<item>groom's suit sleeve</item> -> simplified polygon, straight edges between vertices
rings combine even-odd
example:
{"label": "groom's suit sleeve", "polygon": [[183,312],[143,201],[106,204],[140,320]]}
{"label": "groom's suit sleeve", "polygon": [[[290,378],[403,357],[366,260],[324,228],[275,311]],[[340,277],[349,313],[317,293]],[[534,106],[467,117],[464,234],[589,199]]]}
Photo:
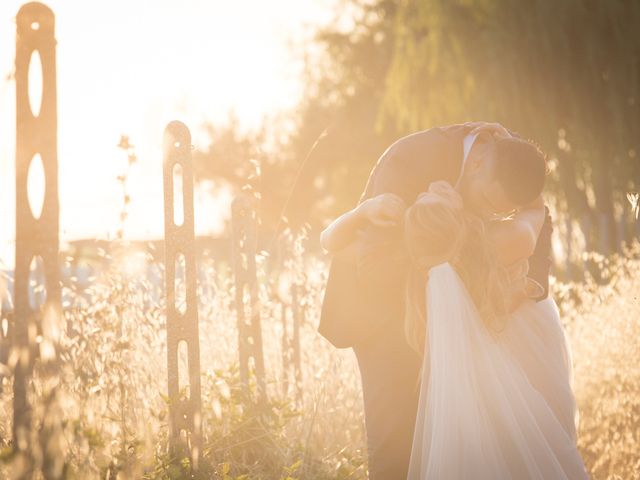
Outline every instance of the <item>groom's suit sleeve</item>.
{"label": "groom's suit sleeve", "polygon": [[[459,174],[462,155],[462,137],[460,133],[453,135],[452,131],[458,132],[457,126],[452,129],[434,128],[405,137],[395,143],[381,156],[371,173],[360,201],[385,193],[394,193],[403,199],[407,207],[413,204],[418,194],[427,190],[430,183],[437,180],[456,181]],[[380,227],[368,224],[359,234],[356,259],[359,277],[371,284],[388,285],[393,282],[402,281],[408,260],[403,238],[403,221],[395,227]]]}
{"label": "groom's suit sleeve", "polygon": [[543,294],[534,300],[544,300],[548,295],[549,287],[549,275],[552,262],[551,238],[553,230],[552,221],[548,207],[545,206],[545,219],[537,241],[533,255],[529,259],[529,269],[528,276],[540,284],[543,288]]}
{"label": "groom's suit sleeve", "polygon": [[[406,259],[401,226],[383,228],[368,224],[361,231],[351,247],[333,256],[323,300],[318,331],[333,344],[340,348],[365,343],[367,339],[387,329],[392,323],[397,327],[402,316]],[[439,144],[453,144],[441,128],[435,128],[400,139],[384,152],[372,170],[359,202],[383,193],[395,193],[405,200],[408,205],[412,204],[417,194],[427,189],[431,178],[445,179],[436,167],[447,160],[443,157],[445,150]],[[463,143],[459,142],[461,158]]]}
{"label": "groom's suit sleeve", "polygon": [[[357,244],[356,261],[358,277],[372,279],[371,275],[377,276],[381,270],[385,270],[387,276],[400,267],[404,253],[402,241],[402,235],[403,221],[394,226],[383,227],[370,224],[360,231]],[[377,196],[382,193],[392,193],[401,197],[408,206],[411,202],[403,188],[402,167],[397,160],[393,158],[393,150],[386,153],[383,157],[372,173],[360,201]]]}

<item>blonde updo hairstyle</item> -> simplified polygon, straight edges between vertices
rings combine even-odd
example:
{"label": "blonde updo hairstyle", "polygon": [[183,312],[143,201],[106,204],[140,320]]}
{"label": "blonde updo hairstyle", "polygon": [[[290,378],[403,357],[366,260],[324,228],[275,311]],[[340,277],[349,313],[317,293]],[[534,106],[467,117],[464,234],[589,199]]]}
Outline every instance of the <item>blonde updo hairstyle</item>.
{"label": "blonde updo hairstyle", "polygon": [[406,339],[412,348],[422,356],[426,339],[426,288],[429,268],[448,261],[462,279],[481,317],[491,332],[498,332],[504,326],[503,319],[507,311],[508,276],[506,270],[499,264],[488,240],[483,221],[478,217],[463,209],[461,200],[456,200],[453,188],[430,188],[426,198],[413,204],[404,213],[404,239],[410,262],[405,289],[405,316],[404,323]]}

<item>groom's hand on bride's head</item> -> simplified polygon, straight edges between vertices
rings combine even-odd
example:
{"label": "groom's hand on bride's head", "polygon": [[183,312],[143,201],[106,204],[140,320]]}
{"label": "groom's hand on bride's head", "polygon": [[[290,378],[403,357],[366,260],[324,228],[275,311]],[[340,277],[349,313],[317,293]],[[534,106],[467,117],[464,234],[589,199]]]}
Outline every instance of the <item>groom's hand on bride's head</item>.
{"label": "groom's hand on bride's head", "polygon": [[500,124],[496,122],[493,123],[489,122],[469,122],[464,125],[466,125],[474,128],[469,133],[473,135],[478,134],[483,134],[489,135],[495,139],[507,138],[511,138],[513,136],[510,131]]}
{"label": "groom's hand on bride's head", "polygon": [[403,199],[397,195],[390,193],[384,193],[368,199],[359,205],[358,210],[359,215],[369,223],[375,226],[384,227],[390,227],[399,225],[407,207]]}

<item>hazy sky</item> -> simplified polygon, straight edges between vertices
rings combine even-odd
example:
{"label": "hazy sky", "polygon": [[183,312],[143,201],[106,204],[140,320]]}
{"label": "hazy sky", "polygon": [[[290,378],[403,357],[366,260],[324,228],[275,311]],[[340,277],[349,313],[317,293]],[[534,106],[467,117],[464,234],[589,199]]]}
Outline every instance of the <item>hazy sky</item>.
{"label": "hazy sky", "polygon": [[[161,143],[163,127],[172,119],[181,119],[194,130],[205,120],[222,121],[233,108],[244,127],[257,126],[262,117],[294,106],[301,93],[300,83],[302,40],[310,37],[312,25],[331,21],[335,0],[276,0],[268,2],[257,0],[109,0],[52,0],[47,3],[56,15],[58,78],[59,171],[62,239],[96,236],[104,238],[116,232],[122,193],[115,177],[125,168],[126,154],[115,147],[122,133],[129,135],[139,157],[131,172],[129,183],[132,199],[126,233],[132,238],[161,236],[163,229]],[[10,77],[14,68],[15,42],[15,16],[23,1],[1,0],[0,6],[0,260],[10,264],[15,233],[15,86]],[[216,232],[221,216],[228,215],[209,203],[198,210],[196,228],[198,233]]]}

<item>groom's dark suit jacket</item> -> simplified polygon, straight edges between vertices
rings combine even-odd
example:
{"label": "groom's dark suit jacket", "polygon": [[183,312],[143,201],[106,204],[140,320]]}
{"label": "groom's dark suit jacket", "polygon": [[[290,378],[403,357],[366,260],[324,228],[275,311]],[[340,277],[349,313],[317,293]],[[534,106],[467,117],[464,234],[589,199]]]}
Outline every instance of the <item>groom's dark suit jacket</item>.
{"label": "groom's dark suit jacket", "polygon": [[[371,336],[395,333],[403,328],[405,285],[405,278],[409,263],[404,246],[401,227],[377,227],[369,224],[360,233],[359,238],[348,247],[335,254],[332,259],[322,307],[319,332],[338,348],[350,347],[367,341]],[[439,127],[415,133],[398,140],[385,151],[372,170],[359,202],[383,193],[393,193],[398,195],[409,205],[413,204],[418,194],[426,190],[431,182],[445,180],[454,185],[460,175],[463,156],[463,139],[473,128],[465,125],[453,125],[446,127]],[[549,271],[551,263],[550,254],[551,220],[548,212],[533,255],[529,260],[529,276],[543,286],[544,294],[540,299],[547,297]]]}

